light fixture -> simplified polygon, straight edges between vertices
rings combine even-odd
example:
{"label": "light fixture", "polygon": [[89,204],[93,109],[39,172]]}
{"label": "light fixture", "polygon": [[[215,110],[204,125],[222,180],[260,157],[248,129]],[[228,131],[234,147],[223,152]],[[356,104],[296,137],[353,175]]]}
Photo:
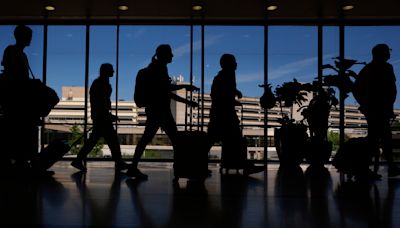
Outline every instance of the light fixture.
{"label": "light fixture", "polygon": [[352,10],[354,7],[354,5],[348,4],[342,6],[342,10],[349,11],[347,10]]}
{"label": "light fixture", "polygon": [[277,9],[279,7],[276,5],[271,5],[267,6],[267,8],[268,11],[273,11]]}
{"label": "light fixture", "polygon": [[192,5],[192,10],[195,11],[200,11],[204,8],[200,5],[194,5],[193,7]]}
{"label": "light fixture", "polygon": [[127,5],[119,5],[118,8],[119,10],[124,11],[128,10],[129,9]]}
{"label": "light fixture", "polygon": [[43,8],[45,8],[45,10],[50,11],[54,11],[55,9],[55,7],[51,5],[47,5]]}

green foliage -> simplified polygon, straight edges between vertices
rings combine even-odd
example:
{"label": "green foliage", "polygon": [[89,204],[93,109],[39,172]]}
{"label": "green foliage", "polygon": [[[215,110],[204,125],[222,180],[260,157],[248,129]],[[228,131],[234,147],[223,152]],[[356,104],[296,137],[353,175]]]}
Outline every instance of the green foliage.
{"label": "green foliage", "polygon": [[70,129],[71,133],[71,137],[68,141],[69,145],[76,144],[71,147],[70,152],[72,154],[78,154],[78,153],[80,149],[81,145],[83,145],[84,138],[82,136],[83,134],[79,126],[77,125],[73,125]]}
{"label": "green foliage", "polygon": [[294,80],[290,82],[286,82],[276,88],[275,93],[277,101],[279,102],[281,107],[290,107],[294,105],[295,104],[302,105],[303,102],[307,101],[307,92],[310,92],[312,89],[312,85],[309,83],[304,83],[306,84],[299,83],[296,79],[292,79]]}
{"label": "green foliage", "polygon": [[161,158],[160,152],[155,151],[151,150],[145,150],[144,156],[142,157],[147,158],[151,158],[156,159]]}
{"label": "green foliage", "polygon": [[[332,149],[333,151],[337,151],[339,148],[340,137],[339,133],[335,132],[328,132],[328,141],[331,141],[332,143]],[[346,142],[349,138],[346,134],[345,134],[344,138]]]}
{"label": "green foliage", "polygon": [[[73,125],[70,129],[71,133],[71,137],[68,142],[69,144],[70,145],[75,144],[71,147],[70,152],[72,154],[78,154],[79,151],[84,143],[84,139],[82,130],[81,129],[78,125]],[[100,138],[96,145],[89,154],[89,156],[98,156],[102,154],[102,150],[104,143],[104,139],[102,138]]]}
{"label": "green foliage", "polygon": [[300,83],[295,79],[289,82],[284,82],[281,86],[277,86],[275,90],[275,97],[279,104],[281,111],[282,118],[279,118],[278,121],[281,125],[288,125],[294,123],[294,119],[289,118],[283,111],[281,107],[291,107],[295,104],[302,105],[302,103],[307,101],[307,93],[312,90],[312,86],[309,82],[304,84]]}

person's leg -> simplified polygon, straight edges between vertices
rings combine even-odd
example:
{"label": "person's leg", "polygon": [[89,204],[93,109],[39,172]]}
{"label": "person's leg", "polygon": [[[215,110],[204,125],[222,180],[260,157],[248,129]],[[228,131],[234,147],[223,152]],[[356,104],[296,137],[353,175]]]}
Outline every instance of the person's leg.
{"label": "person's leg", "polygon": [[173,149],[176,145],[177,141],[177,127],[174,119],[171,112],[170,114],[170,112],[166,114],[165,115],[160,124],[162,129],[163,129],[170,140],[173,147]]}
{"label": "person's leg", "polygon": [[106,123],[104,131],[105,130],[103,135],[105,140],[109,147],[112,155],[112,157],[115,162],[115,166],[116,170],[121,170],[128,169],[128,166],[122,159],[121,151],[117,133],[114,128],[112,123],[110,122]]}
{"label": "person's leg", "polygon": [[221,122],[222,122],[220,131],[222,132],[221,138],[223,154],[222,159],[224,164],[228,167],[240,169],[244,167],[246,163],[247,157],[247,151],[243,151],[243,137],[242,132],[240,127],[240,123],[238,118],[236,112],[233,112],[225,117],[220,118]]}
{"label": "person's leg", "polygon": [[25,159],[30,162],[30,167],[34,169],[34,171],[40,171],[39,163],[38,159],[39,139],[39,130],[37,126],[36,125],[32,125],[28,128],[30,129],[26,129],[28,133],[27,138],[29,139],[29,143],[27,145]]}
{"label": "person's leg", "polygon": [[92,132],[89,137],[89,138],[85,143],[77,155],[77,158],[72,161],[71,164],[74,167],[82,171],[86,171],[87,170],[83,163],[87,156],[91,151],[97,143],[100,137],[99,127],[94,126]]}
{"label": "person's leg", "polygon": [[15,153],[13,157],[15,161],[14,166],[18,171],[26,172],[30,172],[30,168],[36,164],[35,158],[38,152],[38,128],[29,124],[28,122],[22,122],[16,125],[9,133],[11,134],[10,140],[11,150]]}
{"label": "person's leg", "polygon": [[137,165],[140,160],[147,145],[151,142],[157,131],[159,127],[158,125],[153,123],[148,123],[150,124],[146,124],[146,125],[143,136],[142,137],[139,141],[136,147],[134,156],[133,157],[133,166],[137,167]]}
{"label": "person's leg", "polygon": [[158,124],[156,119],[152,118],[148,115],[146,116],[151,118],[147,118],[146,122],[146,126],[142,137],[139,141],[136,147],[131,166],[129,168],[126,174],[131,177],[134,177],[140,179],[147,179],[147,175],[141,173],[137,166],[141,158],[146,147],[151,141],[155,135],[159,127],[159,124]]}
{"label": "person's leg", "polygon": [[[374,171],[377,175],[379,167],[380,149],[379,143],[380,139],[381,131],[381,125],[380,127],[381,122],[376,118],[371,117],[367,117],[368,131],[367,142],[368,140],[368,149],[369,147],[372,153],[371,155],[374,157]],[[366,156],[370,156],[370,154],[366,154]],[[366,153],[368,153],[367,150]]]}
{"label": "person's leg", "polygon": [[385,158],[388,164],[388,176],[392,177],[400,175],[400,169],[395,163],[393,157],[393,156],[392,133],[390,124],[390,120],[388,120],[381,124],[382,128],[381,135],[382,151]]}

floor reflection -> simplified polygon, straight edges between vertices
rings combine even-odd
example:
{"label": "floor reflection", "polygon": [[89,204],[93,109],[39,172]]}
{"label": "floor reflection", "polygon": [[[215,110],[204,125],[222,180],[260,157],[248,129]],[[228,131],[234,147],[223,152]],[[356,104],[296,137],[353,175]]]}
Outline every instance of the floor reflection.
{"label": "floor reflection", "polygon": [[307,165],[291,167],[281,167],[277,165],[268,165],[268,172],[249,176],[230,174],[221,175],[218,171],[218,167],[211,167],[213,175],[204,182],[188,181],[183,179],[174,185],[171,167],[150,167],[144,168],[149,175],[149,181],[138,182],[114,171],[113,167],[107,164],[90,169],[88,173],[76,173],[69,166],[63,165],[55,166],[56,175],[52,178],[38,180],[30,179],[24,180],[9,176],[3,177],[3,184],[0,190],[0,223],[2,227],[35,225],[43,227],[67,226],[78,227],[92,227],[96,226],[115,227],[286,227],[400,227],[400,179],[384,177],[381,181],[369,182],[342,181],[335,169],[329,166],[312,167]]}
{"label": "floor reflection", "polygon": [[127,177],[119,172],[115,172],[113,180],[107,192],[107,190],[103,188],[92,188],[88,182],[86,178],[86,173],[82,172],[77,172],[71,175],[71,179],[75,182],[81,201],[82,215],[85,215],[82,222],[86,226],[111,226],[115,223],[114,219],[116,215],[117,206],[118,206],[120,198],[121,182]]}

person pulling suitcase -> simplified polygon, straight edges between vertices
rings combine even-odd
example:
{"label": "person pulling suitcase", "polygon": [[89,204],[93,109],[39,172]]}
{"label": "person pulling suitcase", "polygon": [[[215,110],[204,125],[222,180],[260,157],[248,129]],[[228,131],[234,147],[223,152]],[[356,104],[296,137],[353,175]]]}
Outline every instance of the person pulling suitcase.
{"label": "person pulling suitcase", "polygon": [[248,175],[264,171],[264,166],[256,166],[247,159],[247,148],[246,141],[243,137],[235,107],[241,104],[236,99],[236,97],[240,99],[242,97],[242,93],[236,88],[236,77],[235,73],[237,66],[235,57],[231,54],[223,54],[220,59],[221,71],[214,78],[211,89],[211,95],[212,103],[210,113],[210,121],[208,127],[208,134],[211,141],[210,149],[214,143],[220,141],[222,142],[222,148],[221,167],[227,169],[243,169],[243,174]]}
{"label": "person pulling suitcase", "polygon": [[[177,143],[177,129],[175,121],[173,117],[170,105],[171,99],[185,103],[191,106],[198,106],[197,102],[189,101],[173,93],[173,91],[184,89],[188,91],[198,90],[198,88],[192,85],[182,85],[172,84],[168,73],[167,64],[171,63],[173,56],[171,47],[167,44],[160,44],[157,48],[151,62],[144,72],[145,72],[144,78],[148,78],[148,83],[141,84],[147,88],[145,89],[141,88],[143,92],[148,91],[143,107],[145,107],[146,121],[144,133],[142,137],[139,141],[136,147],[132,163],[127,172],[127,176],[145,180],[149,177],[138,169],[138,164],[143,153],[148,143],[150,143],[153,138],[160,127],[165,131],[171,142],[174,149]],[[135,88],[135,98],[139,97]],[[139,82],[137,78],[135,82]]]}

